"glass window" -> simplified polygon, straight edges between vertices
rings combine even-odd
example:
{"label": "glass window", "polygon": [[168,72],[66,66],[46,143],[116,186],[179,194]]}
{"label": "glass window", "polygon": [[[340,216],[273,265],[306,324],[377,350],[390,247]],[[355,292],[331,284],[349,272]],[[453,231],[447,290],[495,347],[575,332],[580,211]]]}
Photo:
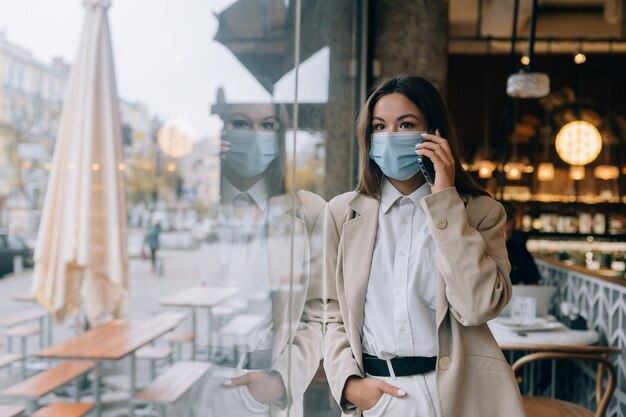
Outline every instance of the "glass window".
{"label": "glass window", "polygon": [[22,239],[16,236],[12,236],[10,235],[8,236],[7,237],[7,243],[9,248],[13,250],[21,250],[26,249],[26,245]]}

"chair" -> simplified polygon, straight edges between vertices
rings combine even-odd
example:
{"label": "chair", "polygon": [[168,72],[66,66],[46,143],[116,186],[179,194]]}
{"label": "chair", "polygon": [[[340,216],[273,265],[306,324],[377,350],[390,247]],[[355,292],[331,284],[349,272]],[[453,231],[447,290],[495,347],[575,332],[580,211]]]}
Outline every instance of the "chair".
{"label": "chair", "polygon": [[[516,361],[512,366],[516,375],[523,366],[533,362],[544,360],[567,359],[595,362],[597,365],[595,394],[596,398],[596,413],[579,405],[557,399],[538,396],[523,396],[523,402],[528,417],[603,417],[606,411],[616,387],[616,369],[613,363],[607,358],[611,355],[621,353],[620,349],[610,347],[592,346],[555,346],[536,349],[534,353],[527,354]],[[607,372],[606,386],[603,387],[605,368]]]}

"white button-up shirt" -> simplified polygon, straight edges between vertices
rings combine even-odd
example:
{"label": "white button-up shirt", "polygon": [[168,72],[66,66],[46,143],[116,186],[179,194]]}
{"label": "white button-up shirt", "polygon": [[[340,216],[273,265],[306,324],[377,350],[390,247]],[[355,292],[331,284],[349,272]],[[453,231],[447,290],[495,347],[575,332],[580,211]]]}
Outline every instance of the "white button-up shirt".
{"label": "white button-up shirt", "polygon": [[427,225],[427,219],[420,204],[420,200],[431,193],[429,184],[425,184],[408,196],[404,196],[386,179],[384,182],[378,218],[378,226],[364,308],[363,351],[383,359],[389,359],[394,357],[419,356],[432,357],[437,355],[436,325],[436,295],[437,273],[435,246]]}
{"label": "white button-up shirt", "polygon": [[272,332],[272,305],[268,258],[267,235],[267,207],[269,198],[265,179],[261,179],[245,192],[239,190],[224,177],[222,183],[222,197],[217,210],[216,221],[219,225],[218,240],[212,254],[217,257],[216,262],[219,266],[218,271],[211,271],[213,275],[213,283],[238,288],[239,292],[226,303],[236,306],[241,314],[249,314],[263,317],[261,324],[255,331],[252,344],[247,347],[251,350],[268,348],[271,344]]}

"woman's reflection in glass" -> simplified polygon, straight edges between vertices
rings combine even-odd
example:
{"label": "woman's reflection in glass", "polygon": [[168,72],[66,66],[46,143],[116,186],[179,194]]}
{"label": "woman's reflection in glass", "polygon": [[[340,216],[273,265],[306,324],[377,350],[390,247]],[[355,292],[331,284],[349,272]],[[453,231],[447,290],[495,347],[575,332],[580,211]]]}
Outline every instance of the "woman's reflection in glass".
{"label": "woman's reflection in glass", "polygon": [[213,109],[224,121],[221,148],[222,161],[221,196],[214,223],[213,244],[210,269],[210,285],[234,288],[234,295],[214,309],[212,324],[212,360],[216,365],[204,384],[202,400],[193,405],[196,415],[211,416],[265,416],[286,414],[288,409],[291,416],[303,415],[303,395],[318,367],[321,356],[323,319],[322,257],[323,198],[307,191],[289,192],[286,186],[285,123],[287,119],[284,107],[270,103],[232,104],[221,102]]}

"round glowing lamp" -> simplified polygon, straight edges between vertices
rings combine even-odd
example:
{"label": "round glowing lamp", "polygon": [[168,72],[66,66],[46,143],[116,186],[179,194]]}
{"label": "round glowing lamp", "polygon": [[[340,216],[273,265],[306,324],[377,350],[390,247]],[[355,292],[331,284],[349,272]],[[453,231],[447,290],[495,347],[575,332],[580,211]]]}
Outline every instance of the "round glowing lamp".
{"label": "round glowing lamp", "polygon": [[195,140],[195,134],[190,124],[183,120],[179,119],[175,119],[167,122],[159,129],[157,136],[157,143],[164,154],[172,158],[181,158],[188,155],[192,151]]}
{"label": "round glowing lamp", "polygon": [[579,121],[570,122],[563,126],[557,134],[555,144],[557,152],[561,158],[563,160],[571,165],[584,165],[593,161],[600,153],[602,146],[602,138],[597,128],[589,122]]}
{"label": "round glowing lamp", "polygon": [[574,62],[579,65],[584,63],[585,61],[586,63],[586,56],[584,53],[580,52],[578,52],[574,57]]}

